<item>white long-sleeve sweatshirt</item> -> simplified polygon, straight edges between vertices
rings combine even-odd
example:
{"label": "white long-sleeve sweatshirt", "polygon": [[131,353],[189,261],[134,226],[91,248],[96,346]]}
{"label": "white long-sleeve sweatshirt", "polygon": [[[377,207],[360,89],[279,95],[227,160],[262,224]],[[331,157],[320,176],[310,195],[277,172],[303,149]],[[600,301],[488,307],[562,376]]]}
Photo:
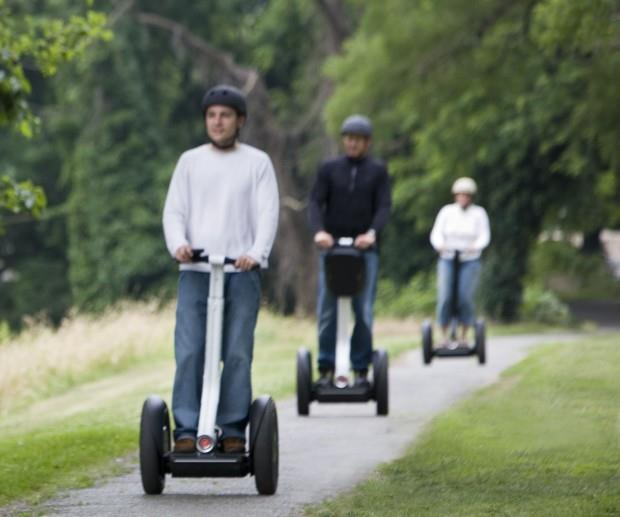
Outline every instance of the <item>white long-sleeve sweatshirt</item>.
{"label": "white long-sleeve sweatshirt", "polygon": [[[233,258],[248,255],[258,262],[263,268],[267,267],[269,254],[276,234],[279,210],[279,196],[274,168],[268,155],[260,150],[242,143],[237,143],[235,149],[223,151],[207,144],[188,150],[181,155],[172,176],[163,212],[163,226],[167,248],[172,256],[180,246],[188,244],[193,248],[204,249],[206,254],[223,255]],[[180,264],[180,270],[209,271],[209,266],[205,263]],[[226,266],[226,271],[235,271],[234,266]]]}
{"label": "white long-sleeve sweatshirt", "polygon": [[464,209],[456,202],[442,207],[437,216],[431,232],[430,239],[432,245],[440,254],[441,258],[452,259],[456,250],[460,251],[460,258],[463,262],[479,258],[483,249],[487,247],[490,241],[490,231],[489,220],[485,209],[480,206],[473,204]]}

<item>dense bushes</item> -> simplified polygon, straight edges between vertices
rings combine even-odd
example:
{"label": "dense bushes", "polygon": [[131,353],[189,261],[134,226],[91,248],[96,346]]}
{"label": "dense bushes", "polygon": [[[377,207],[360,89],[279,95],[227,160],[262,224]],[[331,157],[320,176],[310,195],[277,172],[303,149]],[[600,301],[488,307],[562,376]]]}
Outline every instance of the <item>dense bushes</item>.
{"label": "dense bushes", "polygon": [[602,253],[588,254],[581,253],[576,247],[565,241],[551,241],[538,244],[533,251],[529,264],[529,271],[527,279],[528,285],[536,285],[556,293],[562,300],[585,299],[617,299],[620,295],[620,279],[614,278],[608,266]]}
{"label": "dense bushes", "polygon": [[379,282],[376,304],[376,308],[377,314],[400,317],[406,317],[413,316],[417,317],[424,316],[431,316],[434,312],[436,300],[436,275],[433,273],[417,273],[407,284],[400,286],[392,280],[384,279]]}

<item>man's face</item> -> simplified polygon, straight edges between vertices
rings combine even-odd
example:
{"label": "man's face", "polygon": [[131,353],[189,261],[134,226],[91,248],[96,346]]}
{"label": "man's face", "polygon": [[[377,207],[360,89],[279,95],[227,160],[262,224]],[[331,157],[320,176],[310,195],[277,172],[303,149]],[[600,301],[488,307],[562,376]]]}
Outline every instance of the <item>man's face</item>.
{"label": "man's face", "polygon": [[349,158],[358,159],[362,157],[367,154],[370,145],[371,139],[365,136],[349,134],[345,134],[342,140],[345,153]]}
{"label": "man's face", "polygon": [[206,130],[210,140],[220,147],[226,147],[232,144],[236,138],[237,132],[243,125],[245,118],[237,115],[237,112],[231,107],[219,105],[209,106],[206,112],[205,119]]}

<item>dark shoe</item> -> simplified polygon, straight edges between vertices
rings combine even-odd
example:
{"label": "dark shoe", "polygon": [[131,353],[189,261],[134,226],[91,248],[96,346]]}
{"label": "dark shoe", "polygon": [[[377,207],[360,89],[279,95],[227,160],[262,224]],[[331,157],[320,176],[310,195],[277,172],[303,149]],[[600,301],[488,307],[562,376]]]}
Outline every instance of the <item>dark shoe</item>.
{"label": "dark shoe", "polygon": [[221,450],[225,453],[241,453],[245,452],[245,445],[246,443],[244,439],[237,437],[228,437],[222,439],[221,444]]}
{"label": "dark shoe", "polygon": [[188,453],[196,451],[195,444],[195,440],[193,437],[189,437],[185,436],[187,437],[182,437],[176,440],[174,444],[174,453]]}
{"label": "dark shoe", "polygon": [[333,370],[321,369],[319,371],[320,376],[316,383],[317,387],[329,387],[333,386],[334,378],[334,374]]}
{"label": "dark shoe", "polygon": [[364,369],[360,370],[354,370],[354,387],[369,387],[370,385],[367,377],[368,375],[368,369]]}

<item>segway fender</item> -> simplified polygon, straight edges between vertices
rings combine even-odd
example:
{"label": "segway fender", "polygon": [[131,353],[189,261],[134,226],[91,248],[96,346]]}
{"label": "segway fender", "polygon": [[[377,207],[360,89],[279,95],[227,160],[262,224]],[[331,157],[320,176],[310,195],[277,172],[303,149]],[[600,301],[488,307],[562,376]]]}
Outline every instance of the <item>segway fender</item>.
{"label": "segway fender", "polygon": [[267,395],[262,395],[255,399],[251,405],[249,418],[250,422],[250,453],[252,454],[258,433],[267,408],[270,402],[271,397]]}

